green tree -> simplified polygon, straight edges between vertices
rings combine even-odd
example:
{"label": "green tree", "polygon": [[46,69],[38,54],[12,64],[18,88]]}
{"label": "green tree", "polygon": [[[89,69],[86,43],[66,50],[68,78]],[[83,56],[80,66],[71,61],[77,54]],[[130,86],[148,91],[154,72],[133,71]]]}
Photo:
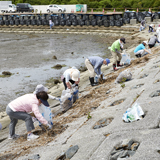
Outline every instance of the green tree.
{"label": "green tree", "polygon": [[111,2],[110,0],[102,0],[99,2],[100,8],[111,8],[112,7]]}
{"label": "green tree", "polygon": [[67,3],[70,4],[79,4],[78,0],[71,0]]}
{"label": "green tree", "polygon": [[125,7],[131,8],[132,7],[131,2],[130,0],[122,0],[122,5],[125,9]]}
{"label": "green tree", "polygon": [[122,2],[121,0],[117,1],[119,0],[112,0],[112,7],[116,8],[123,7],[121,6]]}
{"label": "green tree", "polygon": [[160,7],[160,0],[155,0],[154,5],[153,3],[153,7]]}

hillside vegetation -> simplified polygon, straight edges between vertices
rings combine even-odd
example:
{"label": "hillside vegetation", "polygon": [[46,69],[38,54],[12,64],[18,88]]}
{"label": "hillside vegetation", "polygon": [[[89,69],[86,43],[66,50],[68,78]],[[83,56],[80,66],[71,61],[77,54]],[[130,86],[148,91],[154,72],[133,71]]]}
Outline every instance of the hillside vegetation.
{"label": "hillside vegetation", "polygon": [[72,4],[87,4],[87,7],[90,8],[126,8],[124,7],[131,8],[153,8],[155,7],[160,8],[160,0],[13,0],[12,2],[13,4],[22,3],[30,3],[32,5],[40,5],[57,4],[61,5]]}

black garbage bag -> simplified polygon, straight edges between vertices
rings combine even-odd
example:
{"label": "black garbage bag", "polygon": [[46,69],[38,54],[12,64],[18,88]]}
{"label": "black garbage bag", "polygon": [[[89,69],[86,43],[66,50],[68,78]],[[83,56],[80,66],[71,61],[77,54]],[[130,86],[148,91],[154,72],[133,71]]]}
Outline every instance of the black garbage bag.
{"label": "black garbage bag", "polygon": [[2,20],[0,20],[0,25],[4,25],[4,21]]}
{"label": "black garbage bag", "polygon": [[60,25],[63,26],[66,24],[66,21],[63,19],[60,20]]}
{"label": "black garbage bag", "polygon": [[86,27],[87,26],[91,25],[91,21],[87,20],[85,22]]}
{"label": "black garbage bag", "polygon": [[129,18],[132,19],[137,19],[136,14],[136,12],[129,12]]}
{"label": "black garbage bag", "polygon": [[89,20],[91,20],[95,19],[95,16],[93,15],[89,15]]}
{"label": "black garbage bag", "polygon": [[57,18],[55,21],[54,19],[54,25],[57,26],[61,23],[60,22]]}
{"label": "black garbage bag", "polygon": [[15,21],[14,20],[10,20],[9,24],[10,22],[10,25],[14,25],[15,23]]}
{"label": "black garbage bag", "polygon": [[19,19],[15,19],[15,25],[19,26],[18,25],[20,24],[20,20]]}
{"label": "black garbage bag", "polygon": [[92,27],[93,26],[96,26],[97,22],[96,24],[96,19],[93,19],[91,22]]}
{"label": "black garbage bag", "polygon": [[103,22],[105,27],[109,27],[110,25],[110,21],[108,20],[104,20],[104,22]]}
{"label": "black garbage bag", "polygon": [[97,24],[99,27],[102,26],[102,22],[104,22],[102,20],[98,20],[97,23]]}
{"label": "black garbage bag", "polygon": [[89,20],[89,15],[83,15],[83,16],[82,20],[86,21],[84,20]]}
{"label": "black garbage bag", "polygon": [[26,19],[26,23],[27,27],[29,25],[31,25],[31,20],[29,18],[27,21]]}
{"label": "black garbage bag", "polygon": [[110,26],[115,26],[115,20],[110,20]]}
{"label": "black garbage bag", "polygon": [[115,20],[118,20],[123,17],[119,14],[115,14],[114,17]]}
{"label": "black garbage bag", "polygon": [[25,25],[25,20],[21,19],[23,20],[20,20],[20,25]]}
{"label": "black garbage bag", "polygon": [[122,26],[123,24],[122,20],[115,20],[115,26]]}
{"label": "black garbage bag", "polygon": [[78,24],[76,19],[74,19],[73,21],[72,19],[72,24],[73,26],[77,26]]}
{"label": "black garbage bag", "polygon": [[130,22],[130,18],[123,18],[123,23],[125,24],[129,24]]}
{"label": "black garbage bag", "polygon": [[40,20],[36,20],[37,22],[37,26],[42,25],[42,21]]}
{"label": "black garbage bag", "polygon": [[70,20],[67,20],[66,22],[66,26],[71,26],[71,24],[72,24]]}

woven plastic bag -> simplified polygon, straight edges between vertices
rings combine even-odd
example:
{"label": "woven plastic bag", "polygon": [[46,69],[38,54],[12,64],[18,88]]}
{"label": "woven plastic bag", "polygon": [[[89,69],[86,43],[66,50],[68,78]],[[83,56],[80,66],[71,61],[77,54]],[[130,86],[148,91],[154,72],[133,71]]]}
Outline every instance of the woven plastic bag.
{"label": "woven plastic bag", "polygon": [[62,92],[60,105],[62,110],[62,111],[66,111],[70,108],[72,107],[73,101],[73,91],[69,89],[65,90],[62,91]]}
{"label": "woven plastic bag", "polygon": [[122,53],[122,58],[120,62],[121,65],[129,65],[131,61],[130,54],[127,54],[124,50],[124,53]]}
{"label": "woven plastic bag", "polygon": [[132,73],[127,69],[123,71],[122,71],[118,76],[115,81],[115,83],[119,83],[127,81],[131,79],[132,77]]}
{"label": "woven plastic bag", "polygon": [[143,110],[142,109],[138,103],[136,103],[131,107],[133,108],[128,108],[126,112],[125,114],[124,112],[122,119],[126,122],[131,122],[136,121],[141,119],[141,118],[144,114]]}
{"label": "woven plastic bag", "polygon": [[45,106],[42,104],[39,106],[39,111],[46,120],[51,124],[53,124],[52,115],[51,109],[50,108]]}

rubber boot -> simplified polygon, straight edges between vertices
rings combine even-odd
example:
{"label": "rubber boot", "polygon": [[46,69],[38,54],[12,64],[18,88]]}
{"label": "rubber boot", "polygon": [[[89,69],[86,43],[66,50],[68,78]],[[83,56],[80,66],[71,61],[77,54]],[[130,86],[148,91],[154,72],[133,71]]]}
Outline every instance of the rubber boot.
{"label": "rubber boot", "polygon": [[122,67],[122,65],[120,65],[120,61],[117,61],[117,67]]}
{"label": "rubber boot", "polygon": [[99,84],[94,83],[94,77],[90,77],[92,78],[89,77],[89,78],[91,86],[95,86]]}
{"label": "rubber boot", "polygon": [[116,64],[113,64],[113,70],[115,71],[119,70],[116,68]]}

